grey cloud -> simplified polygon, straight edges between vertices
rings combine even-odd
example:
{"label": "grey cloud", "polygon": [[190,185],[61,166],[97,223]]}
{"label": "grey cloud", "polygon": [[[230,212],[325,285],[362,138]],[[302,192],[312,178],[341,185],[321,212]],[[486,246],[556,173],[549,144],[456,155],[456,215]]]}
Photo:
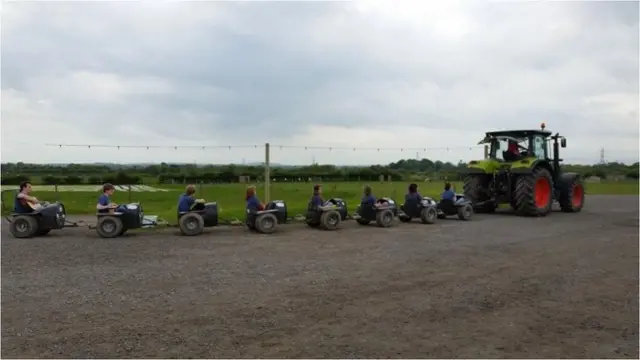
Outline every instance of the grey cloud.
{"label": "grey cloud", "polygon": [[[589,136],[578,124],[594,120],[581,104],[584,98],[604,93],[638,93],[638,3],[534,3],[473,5],[464,11],[474,20],[471,34],[449,43],[432,34],[411,34],[407,28],[378,24],[352,12],[350,4],[318,2],[220,3],[197,2],[154,6],[142,3],[12,3],[4,5],[13,9],[2,20],[2,89],[28,90],[30,79],[81,71],[113,73],[130,78],[150,76],[166,80],[172,87],[171,93],[127,95],[125,103],[82,102],[71,98],[55,98],[55,109],[89,130],[93,125],[88,119],[126,123],[134,120],[151,126],[159,135],[181,137],[185,123],[198,130],[195,138],[242,137],[254,139],[283,138],[302,132],[307,125],[316,124],[362,127],[395,124],[427,126],[433,128],[468,128],[475,129],[534,126],[541,121],[552,121],[562,130]],[[546,29],[547,19],[553,18],[560,30]],[[322,23],[335,24],[345,32],[320,27]],[[335,31],[333,40],[325,33]]]}

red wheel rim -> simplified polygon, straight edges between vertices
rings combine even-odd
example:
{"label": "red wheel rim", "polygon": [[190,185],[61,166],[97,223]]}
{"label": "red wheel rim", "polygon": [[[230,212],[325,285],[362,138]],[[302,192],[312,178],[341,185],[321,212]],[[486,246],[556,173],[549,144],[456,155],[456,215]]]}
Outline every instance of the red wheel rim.
{"label": "red wheel rim", "polygon": [[580,207],[582,205],[582,201],[584,193],[583,185],[577,184],[573,185],[572,199],[571,201],[574,208]]}
{"label": "red wheel rim", "polygon": [[535,186],[535,203],[538,209],[542,209],[547,207],[549,203],[551,196],[551,187],[549,181],[545,178],[541,178],[536,181]]}

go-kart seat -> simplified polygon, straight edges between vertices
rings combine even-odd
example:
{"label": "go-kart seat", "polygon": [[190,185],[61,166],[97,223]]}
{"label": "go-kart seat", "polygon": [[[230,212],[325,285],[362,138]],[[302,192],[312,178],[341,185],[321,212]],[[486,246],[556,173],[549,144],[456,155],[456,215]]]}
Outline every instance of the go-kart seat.
{"label": "go-kart seat", "polygon": [[193,204],[190,210],[193,211],[204,211],[205,209],[205,203],[203,202],[197,202]]}
{"label": "go-kart seat", "polygon": [[371,218],[371,217],[375,217],[376,209],[375,205],[373,204],[364,202],[360,202],[360,210],[363,216]]}
{"label": "go-kart seat", "polygon": [[405,213],[412,214],[416,211],[418,210],[421,205],[420,200],[416,197],[413,197],[413,196],[406,199],[404,204],[400,207]]}
{"label": "go-kart seat", "polygon": [[457,208],[455,205],[454,201],[450,199],[442,199],[438,204],[438,209],[442,211],[443,213],[448,215],[452,215],[457,213]]}

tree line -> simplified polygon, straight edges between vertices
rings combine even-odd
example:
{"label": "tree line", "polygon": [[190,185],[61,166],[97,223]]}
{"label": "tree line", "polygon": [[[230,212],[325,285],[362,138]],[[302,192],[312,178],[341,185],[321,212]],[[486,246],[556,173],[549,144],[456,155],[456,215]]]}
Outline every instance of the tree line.
{"label": "tree line", "polygon": [[[1,163],[2,185],[14,185],[26,180],[36,184],[57,185],[100,184],[107,182],[115,184],[217,183],[226,183],[239,182],[242,176],[253,182],[264,180],[264,165],[214,165],[172,164],[165,163],[148,165],[106,164],[68,164],[64,165],[46,164],[28,164],[20,163]],[[270,177],[276,181],[368,181],[377,180],[380,176],[393,181],[411,180],[422,181],[427,179],[440,180],[460,180],[467,163],[461,162],[454,164],[449,162],[433,161],[429,159],[403,159],[386,165],[360,166],[312,165],[308,166],[276,166],[270,168]],[[597,176],[603,179],[611,178],[622,179],[638,179],[639,166],[637,162],[630,165],[619,163],[612,163],[592,165],[563,165],[563,170],[579,173],[586,177]]]}

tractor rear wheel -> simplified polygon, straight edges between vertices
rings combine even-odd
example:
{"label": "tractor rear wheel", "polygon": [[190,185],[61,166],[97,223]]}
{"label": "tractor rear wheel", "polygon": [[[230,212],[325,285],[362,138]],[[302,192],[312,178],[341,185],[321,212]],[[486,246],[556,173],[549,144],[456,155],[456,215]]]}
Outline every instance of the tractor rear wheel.
{"label": "tractor rear wheel", "polygon": [[583,209],[585,194],[584,189],[584,185],[582,181],[579,177],[576,177],[571,179],[567,179],[565,183],[562,184],[562,189],[558,200],[560,207],[563,212],[579,212]]}
{"label": "tractor rear wheel", "polygon": [[515,196],[515,210],[519,215],[530,216],[546,216],[551,211],[553,200],[553,180],[549,171],[544,168],[535,168],[530,175],[519,175],[516,179]]}

